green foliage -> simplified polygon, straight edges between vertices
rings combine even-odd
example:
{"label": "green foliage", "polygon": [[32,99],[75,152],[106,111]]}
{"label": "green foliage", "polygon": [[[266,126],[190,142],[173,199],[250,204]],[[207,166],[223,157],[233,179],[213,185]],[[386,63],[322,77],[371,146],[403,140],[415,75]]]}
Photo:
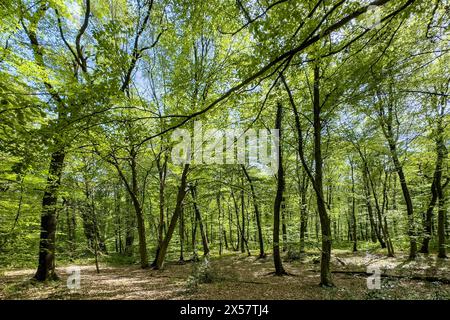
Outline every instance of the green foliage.
{"label": "green foliage", "polygon": [[214,282],[219,280],[219,277],[216,270],[215,270],[210,261],[208,257],[204,257],[198,261],[193,263],[192,272],[188,278],[186,282],[186,289],[190,292],[195,292],[200,284],[206,284]]}
{"label": "green foliage", "polygon": [[138,261],[136,261],[136,257],[123,255],[124,254],[122,254],[113,253],[108,255],[104,256],[102,260],[107,264],[113,266],[121,266],[134,264]]}

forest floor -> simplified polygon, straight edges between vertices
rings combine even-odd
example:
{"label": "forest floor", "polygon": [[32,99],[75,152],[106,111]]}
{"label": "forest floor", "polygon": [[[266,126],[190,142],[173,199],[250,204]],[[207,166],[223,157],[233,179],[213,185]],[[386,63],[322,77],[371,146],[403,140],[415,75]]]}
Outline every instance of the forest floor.
{"label": "forest floor", "polygon": [[[321,288],[318,284],[320,280],[318,255],[308,254],[302,260],[285,261],[284,266],[289,276],[278,277],[273,275],[273,263],[271,255],[264,259],[233,253],[210,259],[209,268],[202,268],[200,263],[167,263],[164,270],[141,269],[137,266],[113,266],[105,264],[100,264],[100,273],[96,274],[95,265],[81,265],[81,289],[71,293],[66,284],[67,280],[66,267],[57,268],[61,280],[44,284],[31,281],[34,269],[20,269],[0,271],[0,299],[225,299],[391,299],[450,299],[450,260],[437,259],[433,256],[419,256],[415,262],[408,262],[405,255],[398,255],[394,258],[362,252],[354,253],[335,251],[333,255],[333,274],[334,288]],[[365,274],[368,266],[381,269],[381,289],[367,289],[367,279],[370,274]]]}

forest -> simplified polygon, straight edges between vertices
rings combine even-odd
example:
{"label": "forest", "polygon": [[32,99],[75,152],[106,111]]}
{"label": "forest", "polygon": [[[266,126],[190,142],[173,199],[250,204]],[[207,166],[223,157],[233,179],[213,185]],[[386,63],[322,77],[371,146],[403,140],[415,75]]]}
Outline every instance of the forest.
{"label": "forest", "polygon": [[450,0],[1,0],[0,9],[0,300],[19,299],[364,299],[450,299],[449,147],[450,143]]}

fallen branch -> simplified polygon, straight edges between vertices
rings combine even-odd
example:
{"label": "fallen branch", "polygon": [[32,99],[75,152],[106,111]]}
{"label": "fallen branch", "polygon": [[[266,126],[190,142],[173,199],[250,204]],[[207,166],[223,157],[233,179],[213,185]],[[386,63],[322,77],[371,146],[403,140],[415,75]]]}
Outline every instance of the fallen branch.
{"label": "fallen branch", "polygon": [[[407,279],[420,281],[435,282],[440,282],[446,284],[450,284],[450,279],[432,276],[406,276],[387,274],[381,274],[380,276],[384,278],[388,278]],[[334,270],[336,271],[331,271],[332,273],[343,274],[351,274],[363,276],[371,276],[374,274],[362,271],[352,271]]]}

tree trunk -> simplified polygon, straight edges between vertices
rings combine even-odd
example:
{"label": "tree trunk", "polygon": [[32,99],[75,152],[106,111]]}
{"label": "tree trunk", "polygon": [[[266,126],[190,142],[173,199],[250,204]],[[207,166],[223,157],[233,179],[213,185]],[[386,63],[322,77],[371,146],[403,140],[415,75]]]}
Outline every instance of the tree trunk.
{"label": "tree trunk", "polygon": [[306,162],[303,147],[303,139],[298,110],[295,105],[292,95],[286,82],[284,77],[281,78],[288,93],[289,97],[295,117],[295,122],[298,135],[298,149],[302,164],[310,179],[313,185],[316,196],[318,214],[320,219],[322,238],[321,261],[321,286],[333,286],[330,269],[331,253],[332,244],[330,219],[327,212],[323,191],[323,161],[321,149],[321,142],[322,126],[320,117],[321,113],[320,94],[320,81],[319,76],[320,68],[317,63],[314,68],[313,101],[313,110],[314,118],[313,122],[314,132],[314,155],[315,171],[313,176]]}
{"label": "tree trunk", "polygon": [[[180,213],[179,235],[180,239],[180,255],[179,260],[180,262],[184,262],[184,232],[185,228],[184,221],[184,206],[182,205]],[[170,228],[170,225],[169,226]]]}
{"label": "tree trunk", "polygon": [[446,216],[445,199],[444,187],[442,184],[442,167],[443,161],[447,154],[447,151],[444,139],[444,131],[443,118],[445,115],[445,103],[442,103],[439,116],[437,120],[436,137],[436,148],[437,152],[436,167],[436,189],[439,200],[438,201],[438,258],[446,258],[445,230]]}
{"label": "tree trunk", "polygon": [[366,157],[358,147],[358,150],[361,160],[363,163],[363,176],[364,188],[366,200],[366,204],[368,212],[369,220],[371,228],[371,237],[374,244],[378,240],[380,244],[381,248],[386,248],[386,245],[381,234],[380,233],[380,229],[375,222],[371,200],[374,195],[376,207],[377,203],[376,192],[373,185]]}
{"label": "tree trunk", "polygon": [[237,236],[236,235],[237,241],[236,247],[235,251],[238,251],[241,245],[242,236],[241,235],[242,231],[240,221],[239,213],[239,209],[238,204],[232,188],[231,191],[231,196],[233,201],[236,218]]}
{"label": "tree trunk", "polygon": [[330,224],[330,219],[327,212],[323,191],[323,161],[321,147],[322,124],[320,116],[321,116],[320,94],[319,87],[320,83],[319,76],[319,65],[314,66],[313,108],[314,118],[313,122],[314,130],[314,150],[315,172],[314,180],[315,182],[316,198],[321,228],[322,241],[321,264],[321,286],[333,286],[330,269],[331,256],[332,240]]}
{"label": "tree trunk", "polygon": [[169,244],[176,226],[177,221],[180,215],[182,215],[183,205],[183,201],[185,197],[186,193],[187,185],[186,180],[187,182],[187,176],[189,168],[189,164],[185,164],[182,173],[180,185],[178,189],[177,200],[175,209],[173,214],[165,237],[162,243],[153,267],[156,269],[160,269],[162,268]]}
{"label": "tree trunk", "polygon": [[143,215],[143,209],[139,200],[139,192],[137,178],[136,158],[136,154],[133,147],[131,154],[131,172],[132,176],[131,197],[134,207],[136,213],[139,243],[140,263],[142,268],[147,268],[149,265],[147,254],[146,237],[144,220]]}
{"label": "tree trunk", "polygon": [[115,207],[116,219],[117,239],[118,241],[117,246],[118,244],[118,248],[117,252],[119,253],[123,253],[122,233],[122,228],[121,213],[121,209],[120,202],[121,204],[120,194],[118,189],[116,189],[115,194],[115,199],[116,203]]}
{"label": "tree trunk", "polygon": [[285,202],[285,198],[283,196],[282,200],[281,211],[282,230],[282,234],[283,244],[282,251],[284,252],[288,251],[287,229],[286,220],[286,209],[285,211],[286,206]]}
{"label": "tree trunk", "polygon": [[[299,163],[300,151],[299,149],[296,158],[296,170],[298,181],[299,202],[300,212],[300,254],[305,253],[305,238],[307,230],[308,224],[307,198],[308,184],[308,177],[306,173],[305,168],[302,167],[302,174],[300,174],[300,168]],[[295,119],[298,132],[300,129],[300,125],[298,116],[295,106],[293,105],[295,112]]]}
{"label": "tree trunk", "polygon": [[136,214],[138,231],[139,245],[139,250],[141,267],[146,269],[149,265],[147,254],[146,240],[145,227],[143,216],[143,211],[139,202],[136,198],[135,200],[134,198],[133,203]]}
{"label": "tree trunk", "polygon": [[355,252],[357,251],[357,227],[356,212],[355,214],[356,208],[355,188],[354,169],[354,164],[352,160],[350,160],[351,170],[351,177],[352,185],[351,189],[352,195],[352,201],[351,218],[352,234],[351,232],[353,243],[353,247],[352,251]]}
{"label": "tree trunk", "polygon": [[282,132],[281,128],[282,120],[282,106],[279,101],[277,104],[277,112],[276,116],[275,129],[279,129],[279,138],[278,161],[277,184],[277,188],[276,195],[274,203],[274,215],[273,238],[273,252],[275,271],[275,275],[280,276],[287,274],[283,267],[280,252],[279,234],[280,230],[280,213],[283,196],[284,188],[284,174],[282,160],[282,149],[281,144]]}
{"label": "tree trunk", "polygon": [[307,195],[308,183],[306,175],[303,175],[302,180],[302,185],[300,199],[300,203],[301,207],[300,212],[300,253],[304,253],[305,251],[305,240],[308,222],[307,200]]}
{"label": "tree trunk", "polygon": [[203,252],[204,256],[210,255],[209,254],[209,250],[210,252],[207,236],[206,231],[204,227],[200,211],[197,204],[196,199],[197,194],[196,193],[196,186],[192,185],[190,186],[191,196],[192,196],[195,213],[196,219],[198,224],[199,224],[202,241],[203,248]]}
{"label": "tree trunk", "polygon": [[397,155],[395,145],[390,144],[390,147],[394,163],[400,182],[405,202],[407,207],[408,223],[408,234],[410,238],[410,246],[409,259],[415,259],[417,251],[417,246],[415,237],[414,224],[414,217],[413,206],[411,197],[404,173],[402,165],[401,165]]}
{"label": "tree trunk", "polygon": [[394,249],[393,244],[391,239],[388,225],[387,221],[388,199],[387,184],[388,186],[388,172],[389,171],[385,170],[385,178],[383,184],[383,202],[381,208],[381,215],[383,219],[382,222],[383,230],[386,243],[388,251],[388,256],[390,257],[394,257]]}
{"label": "tree trunk", "polygon": [[249,184],[251,189],[252,198],[254,207],[256,221],[257,227],[259,246],[260,251],[259,256],[259,258],[264,258],[266,255],[264,249],[264,242],[262,232],[261,221],[259,209],[257,201],[257,199],[252,180],[246,169],[244,165],[241,166]]}
{"label": "tree trunk", "polygon": [[413,260],[416,256],[417,252],[417,245],[415,236],[414,217],[414,210],[412,200],[406,180],[402,165],[399,160],[396,142],[394,136],[392,125],[393,119],[393,106],[390,104],[388,104],[388,116],[384,115],[384,111],[382,108],[380,111],[380,115],[382,127],[384,135],[387,140],[389,147],[394,166],[399,178],[402,191],[406,205],[407,209],[408,225],[408,234],[410,238],[410,244],[409,259]]}
{"label": "tree trunk", "polygon": [[[96,272],[99,273],[100,273],[99,265],[98,261],[99,241],[99,235],[97,231],[94,235],[94,252],[95,260]],[[93,222],[94,230],[98,230],[98,226],[96,214],[94,199],[93,195],[91,195],[91,202],[92,214],[92,218]]]}
{"label": "tree trunk", "polygon": [[[238,250],[234,247],[233,234],[233,230],[232,226],[233,222],[233,217],[232,212],[230,208],[229,201],[227,201],[228,217],[229,237],[229,241],[231,245],[231,249],[234,251]],[[233,194],[232,192],[231,190],[231,194]]]}
{"label": "tree trunk", "polygon": [[63,148],[52,153],[46,187],[42,202],[42,210],[41,214],[39,251],[38,266],[34,278],[39,281],[54,280],[58,278],[55,272],[55,244],[57,220],[56,217],[58,196],[57,194],[61,181],[65,156],[65,151]]}
{"label": "tree trunk", "polygon": [[[134,208],[138,232],[140,263],[142,268],[147,268],[149,265],[147,253],[145,226],[143,214],[143,209],[140,200],[140,194],[138,184],[138,180],[137,165],[136,161],[137,153],[134,146],[132,146],[129,155],[130,160],[129,164],[131,169],[131,184],[129,183],[116,158],[112,161],[109,162],[114,165],[127,190]],[[134,225],[127,226],[126,247],[125,251],[128,255],[132,255],[131,247],[134,237]],[[131,220],[129,220],[130,224],[135,222]]]}
{"label": "tree trunk", "polygon": [[156,162],[157,163],[159,179],[159,212],[158,235],[158,239],[157,243],[156,256],[157,256],[164,238],[165,228],[164,210],[165,206],[165,182],[167,171],[167,157],[164,157],[163,163],[161,163],[161,154],[159,155]]}
{"label": "tree trunk", "polygon": [[429,252],[429,243],[431,239],[432,233],[432,229],[433,211],[437,201],[438,195],[436,185],[436,172],[435,170],[433,181],[431,187],[431,198],[427,208],[427,210],[425,214],[424,229],[424,235],[420,252],[426,254],[430,253]]}
{"label": "tree trunk", "polygon": [[379,203],[378,198],[372,176],[368,168],[366,166],[368,178],[370,182],[370,185],[375,203],[376,213],[377,211],[378,225],[377,231],[379,235],[381,230],[382,237],[383,241],[381,246],[388,249],[388,256],[390,257],[394,257],[393,248],[390,241],[388,233],[387,226],[388,225],[383,222],[383,210]]}
{"label": "tree trunk", "polygon": [[[241,236],[241,252],[244,253],[245,253],[245,245],[246,241],[245,234],[245,212],[244,195],[244,191],[242,188],[240,192],[241,198],[241,217],[242,221]],[[242,187],[243,189],[243,185],[242,183]]]}
{"label": "tree trunk", "polygon": [[216,201],[218,212],[219,233],[219,254],[221,257],[223,250],[223,226],[222,211],[220,199],[221,199],[221,195],[220,190],[219,191],[216,195]]}
{"label": "tree trunk", "polygon": [[125,247],[124,251],[126,255],[131,257],[133,254],[133,248],[136,224],[136,218],[135,214],[131,214],[132,210],[131,205],[131,200],[129,194],[127,198],[126,219],[125,241]]}
{"label": "tree trunk", "polygon": [[193,227],[192,228],[192,243],[193,257],[193,261],[197,261],[198,260],[197,247],[197,229],[198,225],[197,220],[197,216],[194,211],[193,218],[194,219],[191,219]]}
{"label": "tree trunk", "polygon": [[75,251],[76,243],[76,238],[75,240],[76,232],[76,224],[75,207],[74,207],[72,202],[66,199],[64,199],[65,210],[66,214],[67,236],[68,248],[70,252],[70,259],[72,259]]}

